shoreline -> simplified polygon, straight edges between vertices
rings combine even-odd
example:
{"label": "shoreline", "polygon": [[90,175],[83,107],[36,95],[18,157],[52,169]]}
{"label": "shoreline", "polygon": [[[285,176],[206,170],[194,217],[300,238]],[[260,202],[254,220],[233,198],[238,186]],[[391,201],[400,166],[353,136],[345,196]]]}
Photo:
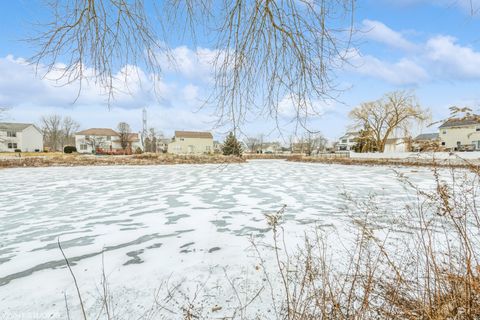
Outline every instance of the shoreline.
{"label": "shoreline", "polygon": [[246,159],[242,158],[216,155],[209,156],[177,155],[151,154],[139,154],[141,155],[119,156],[106,156],[84,155],[57,155],[50,157],[46,156],[16,157],[12,157],[0,159],[0,169],[14,168],[41,167],[66,167],[89,166],[137,166],[160,165],[195,164],[218,164],[245,163]]}
{"label": "shoreline", "polygon": [[290,157],[285,161],[294,162],[330,164],[350,165],[367,166],[392,166],[415,167],[422,167],[433,168],[437,167],[446,168],[458,168],[467,169],[472,167],[478,169],[480,165],[479,160],[457,159],[419,159],[377,158],[328,158],[306,157]]}
{"label": "shoreline", "polygon": [[332,158],[312,157],[297,155],[251,155],[247,154],[240,157],[217,155],[182,155],[150,154],[105,156],[68,154],[53,154],[55,155],[16,157],[8,157],[0,158],[0,169],[14,168],[57,167],[100,166],[138,166],[161,165],[194,164],[218,164],[245,163],[251,160],[284,160],[290,162],[367,166],[390,166],[442,168],[474,168],[478,170],[480,167],[480,160],[464,159],[460,158],[454,159],[436,159],[414,158],[407,159],[395,158]]}

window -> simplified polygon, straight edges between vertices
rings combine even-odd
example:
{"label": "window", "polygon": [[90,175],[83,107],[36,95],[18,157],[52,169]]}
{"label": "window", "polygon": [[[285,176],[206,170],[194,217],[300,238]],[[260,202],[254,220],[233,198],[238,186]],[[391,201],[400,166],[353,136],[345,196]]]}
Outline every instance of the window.
{"label": "window", "polygon": [[86,135],[85,138],[86,140],[90,140],[90,136],[88,135]]}
{"label": "window", "polygon": [[342,139],[341,143],[342,142],[343,143],[347,143],[348,140],[346,139]]}
{"label": "window", "polygon": [[87,145],[85,144],[81,144],[80,146],[80,150],[87,150]]}
{"label": "window", "polygon": [[180,141],[184,141],[184,138],[180,138]]}
{"label": "window", "polygon": [[210,146],[206,146],[206,151],[210,151],[211,150]]}
{"label": "window", "polygon": [[7,137],[16,137],[17,135],[15,131],[7,131]]}
{"label": "window", "polygon": [[107,136],[106,139],[107,141],[111,141],[111,136]]}
{"label": "window", "polygon": [[477,132],[480,131],[480,127],[477,127],[476,130]]}
{"label": "window", "polygon": [[447,144],[444,142],[442,142],[441,145],[444,146]]}
{"label": "window", "polygon": [[8,143],[8,148],[11,149],[17,149],[17,143]]}
{"label": "window", "polygon": [[446,130],[444,130],[443,129],[442,134],[446,134]]}

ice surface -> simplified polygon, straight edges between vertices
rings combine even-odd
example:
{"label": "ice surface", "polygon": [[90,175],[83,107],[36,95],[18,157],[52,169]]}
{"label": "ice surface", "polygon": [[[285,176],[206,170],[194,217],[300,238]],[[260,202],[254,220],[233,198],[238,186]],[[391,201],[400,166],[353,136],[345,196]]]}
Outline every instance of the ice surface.
{"label": "ice surface", "polygon": [[[287,205],[284,226],[288,244],[294,246],[302,236],[304,231],[315,223],[329,232],[347,233],[346,226],[352,219],[352,214],[343,210],[345,200],[342,194],[346,192],[359,200],[376,193],[378,203],[391,210],[378,219],[379,228],[398,223],[392,211],[403,206],[411,193],[398,179],[392,168],[295,163],[263,160],[225,166],[207,165],[25,168],[0,170],[0,315],[5,319],[65,318],[64,292],[73,306],[76,300],[72,281],[57,245],[57,237],[70,260],[87,303],[95,300],[98,293],[104,252],[105,270],[114,295],[120,299],[127,299],[140,309],[152,302],[154,290],[169,277],[199,279],[211,276],[225,283],[225,269],[233,276],[241,277],[255,272],[256,258],[251,247],[250,236],[271,238],[271,231],[266,222],[264,215],[278,210],[283,204]],[[426,186],[432,184],[432,173],[427,169],[396,168],[401,172],[407,173],[415,183]]]}

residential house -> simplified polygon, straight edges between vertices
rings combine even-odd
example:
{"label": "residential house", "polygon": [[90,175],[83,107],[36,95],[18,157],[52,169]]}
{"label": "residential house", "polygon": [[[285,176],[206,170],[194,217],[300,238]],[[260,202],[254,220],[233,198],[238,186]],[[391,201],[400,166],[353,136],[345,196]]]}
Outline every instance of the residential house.
{"label": "residential house", "polygon": [[476,150],[480,149],[480,118],[476,117],[471,117],[460,119],[455,118],[445,121],[439,128],[439,133],[441,144],[441,146],[449,150],[455,151],[472,150]]}
{"label": "residential house", "polygon": [[171,139],[161,138],[159,139],[157,139],[157,152],[159,152],[166,153],[168,150],[168,146],[171,141],[172,143],[172,140]]}
{"label": "residential house", "polygon": [[[112,129],[108,128],[92,128],[75,133],[75,143],[78,153],[123,153],[124,151],[121,144],[119,133]],[[143,151],[142,139],[138,133],[130,133],[128,137],[128,145],[126,149],[126,153],[133,153],[139,148]]]}
{"label": "residential house", "polygon": [[358,132],[347,132],[346,134],[339,138],[338,142],[336,146],[337,150],[340,151],[349,151],[354,150],[354,148],[357,142],[357,138],[359,137],[360,133]]}
{"label": "residential house", "polygon": [[27,123],[0,123],[0,152],[15,152],[15,150],[19,150],[23,152],[39,152],[43,151],[43,132],[33,124]]}
{"label": "residential house", "polygon": [[175,135],[172,140],[168,146],[168,153],[177,154],[208,154],[214,152],[213,135],[209,132],[180,131],[175,131]]}
{"label": "residential house", "polygon": [[388,138],[386,141],[384,148],[384,153],[405,152],[409,152],[411,148],[411,139],[407,137],[403,137],[405,138]]}
{"label": "residential house", "polygon": [[222,152],[222,148],[223,144],[220,142],[216,140],[215,141],[214,139],[213,144],[214,153],[219,154],[223,153]]}
{"label": "residential house", "polygon": [[426,133],[418,135],[415,139],[414,139],[412,147],[414,152],[428,151],[432,151],[437,150],[440,144],[440,138],[438,133]]}
{"label": "residential house", "polygon": [[261,152],[261,153],[268,154],[276,154],[281,152],[281,146],[279,142],[264,142],[266,143],[262,143],[260,148]]}

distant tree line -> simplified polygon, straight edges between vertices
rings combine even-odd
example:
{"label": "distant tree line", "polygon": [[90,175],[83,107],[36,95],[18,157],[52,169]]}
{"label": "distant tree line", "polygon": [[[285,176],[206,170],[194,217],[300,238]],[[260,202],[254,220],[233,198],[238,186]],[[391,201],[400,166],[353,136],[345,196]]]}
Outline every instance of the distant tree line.
{"label": "distant tree line", "polygon": [[63,151],[65,146],[75,146],[75,134],[79,128],[79,123],[74,120],[68,116],[63,117],[57,114],[53,114],[48,116],[43,116],[41,119],[41,127],[43,134],[44,142],[44,146],[52,151]]}

